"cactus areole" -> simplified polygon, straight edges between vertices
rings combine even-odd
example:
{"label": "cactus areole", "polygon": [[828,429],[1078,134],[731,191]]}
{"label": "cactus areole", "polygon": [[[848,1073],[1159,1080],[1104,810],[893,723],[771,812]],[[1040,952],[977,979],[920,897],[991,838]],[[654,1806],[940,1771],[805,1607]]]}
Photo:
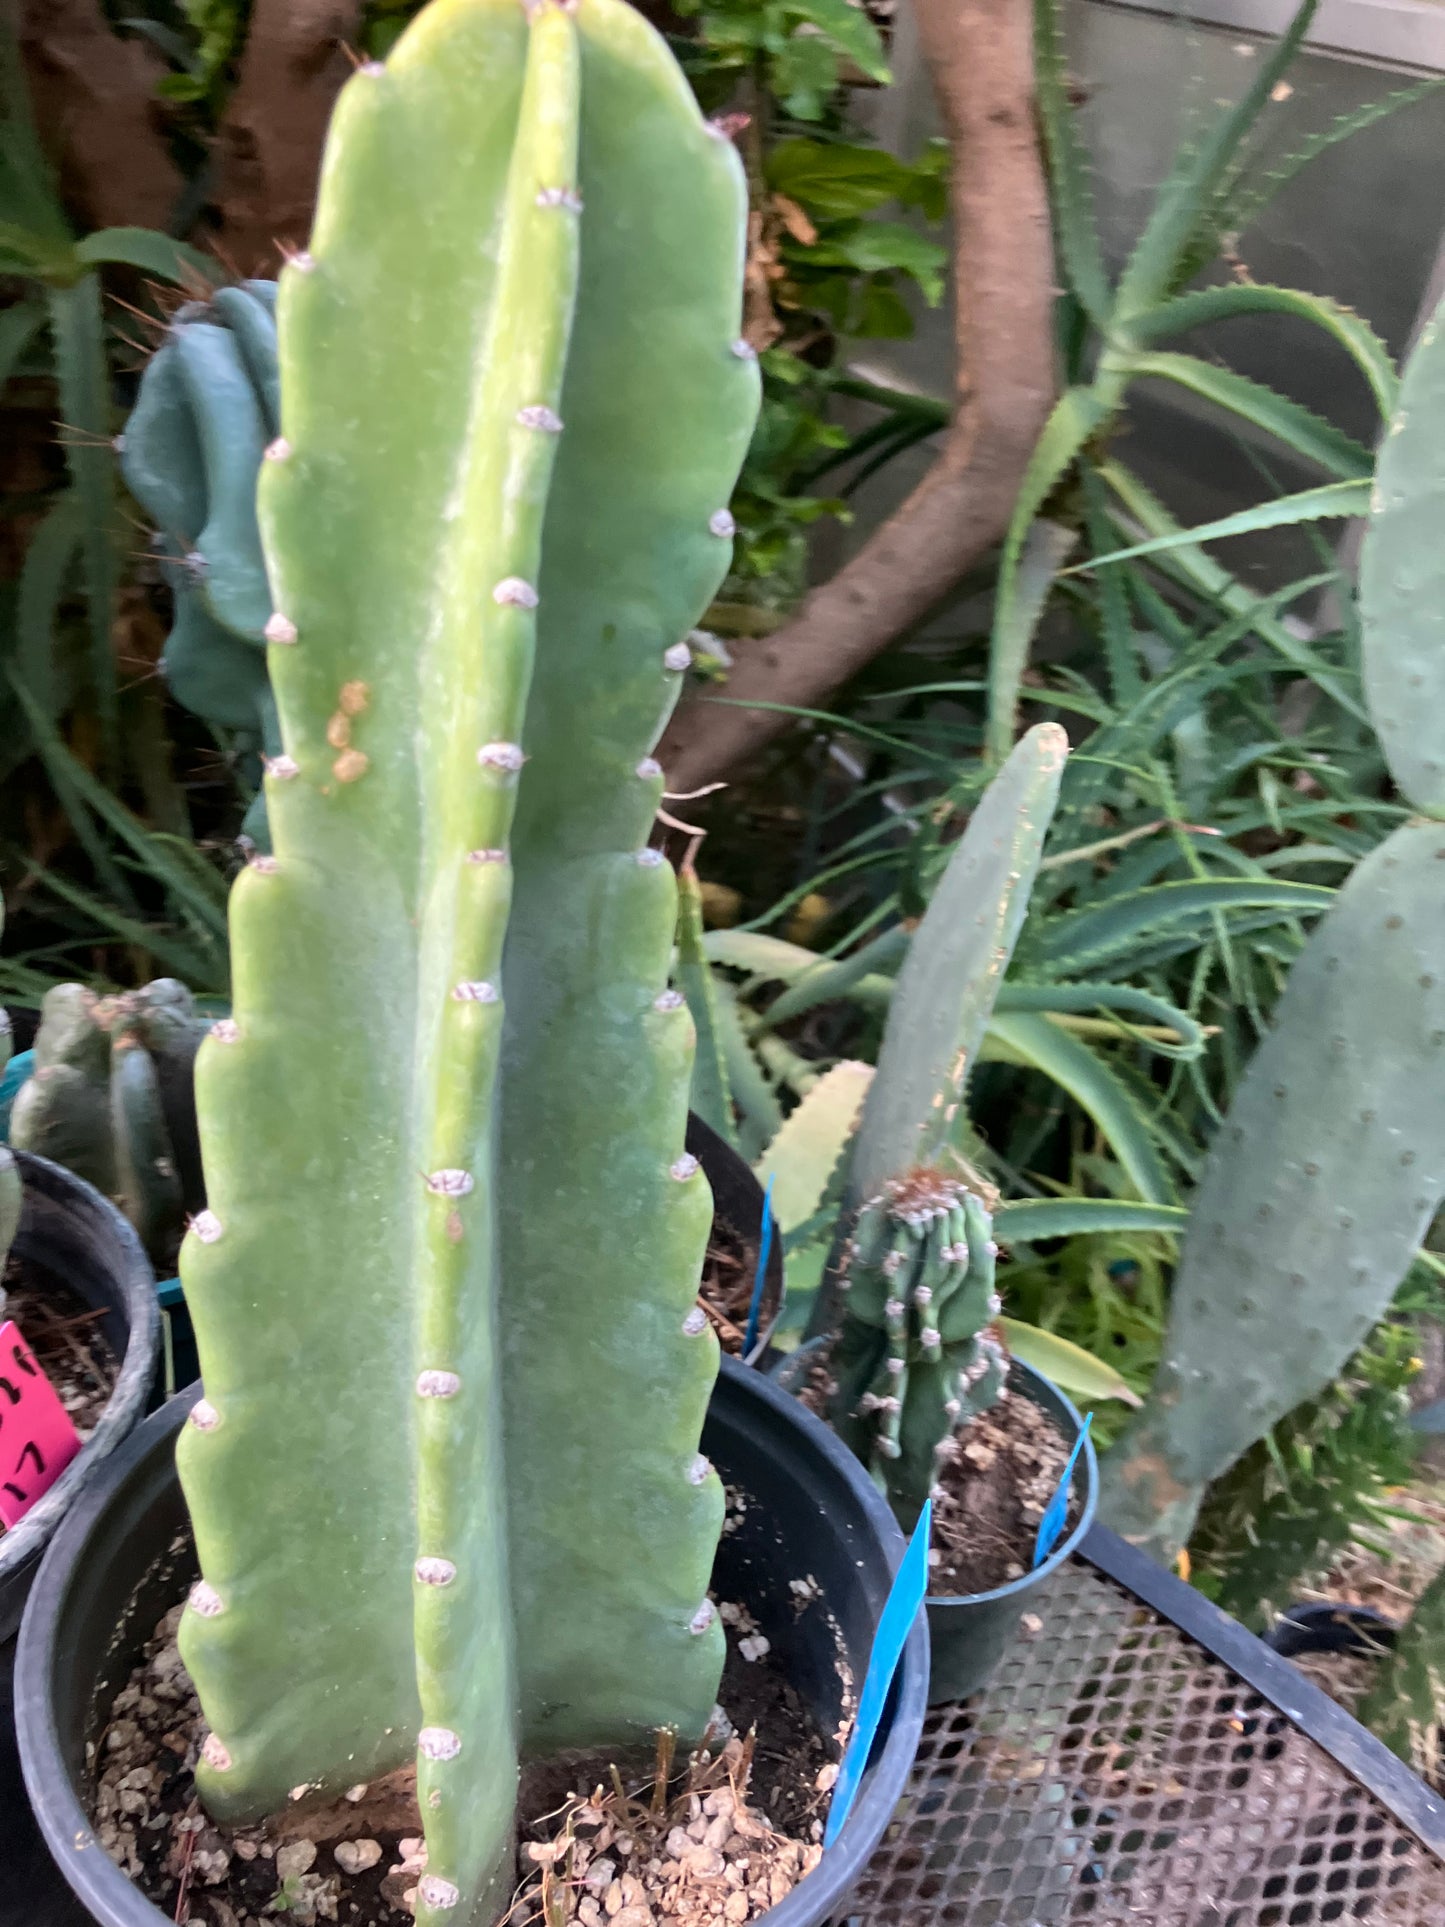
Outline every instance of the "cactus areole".
{"label": "cactus areole", "polygon": [[278,304],[281,427],[259,479],[259,518],[273,608],[264,624],[282,744],[265,777],[273,853],[248,865],[231,896],[234,1015],[202,1044],[196,1078],[208,1203],[181,1253],[207,1392],[177,1450],[204,1580],[180,1632],[210,1730],[198,1785],[214,1815],[239,1822],[278,1810],[297,1787],[324,1797],[414,1760],[429,1857],[416,1904],[422,1922],[489,1922],[506,1906],[519,1757],[703,1729],[717,1693],[723,1638],[705,1599],[724,1495],[696,1461],[717,1346],[690,1315],[711,1216],[706,1181],[683,1149],[693,1026],[666,988],[675,906],[673,871],[647,844],[663,781],[649,754],[680,687],[680,645],[730,561],[728,499],[757,414],[758,367],[737,352],[747,191],[736,153],[707,126],[661,38],[621,0],[521,7],[516,0],[432,0],[383,65],[363,65],[342,93],[328,141],[312,243],[282,271]]}

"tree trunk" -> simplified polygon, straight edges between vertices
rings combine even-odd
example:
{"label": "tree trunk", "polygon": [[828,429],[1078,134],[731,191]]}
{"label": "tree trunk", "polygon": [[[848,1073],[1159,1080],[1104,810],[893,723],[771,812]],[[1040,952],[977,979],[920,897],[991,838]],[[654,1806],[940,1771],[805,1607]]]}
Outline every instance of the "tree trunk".
{"label": "tree trunk", "polygon": [[169,229],[182,188],[181,176],[171,160],[155,112],[155,85],[166,69],[141,40],[120,39],[111,32],[97,0],[23,0],[14,14],[34,119],[43,144],[57,169],[63,199],[76,222],[85,227],[140,225]]}
{"label": "tree trunk", "polygon": [[736,644],[736,666],[722,687],[689,696],[670,724],[658,753],[673,790],[690,791],[727,773],[788,724],[778,713],[723,705],[758,702],[814,706],[931,610],[1004,533],[1024,469],[1054,397],[1053,258],[1047,183],[1035,124],[1031,0],[915,0],[920,35],[951,141],[957,372],[955,412],[932,470],[896,512],[831,580],[810,592],[789,621],[765,639]]}
{"label": "tree trunk", "polygon": [[215,208],[220,219],[213,244],[237,274],[274,273],[281,249],[305,245],[312,217],[323,140],[335,98],[352,68],[345,50],[360,28],[360,0],[255,0],[236,88],[228,103],[217,135]]}

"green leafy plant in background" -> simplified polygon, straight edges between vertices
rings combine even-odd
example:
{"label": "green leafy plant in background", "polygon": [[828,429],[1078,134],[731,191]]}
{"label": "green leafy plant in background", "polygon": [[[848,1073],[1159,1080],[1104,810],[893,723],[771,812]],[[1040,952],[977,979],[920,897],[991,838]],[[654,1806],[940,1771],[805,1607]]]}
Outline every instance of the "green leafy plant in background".
{"label": "green leafy plant in background", "polygon": [[[648,753],[682,679],[685,633],[726,571],[732,526],[725,503],[757,410],[757,362],[736,346],[745,186],[733,150],[708,130],[661,40],[619,0],[522,9],[496,0],[439,0],[340,99],[310,251],[283,273],[279,306],[283,449],[264,468],[258,504],[275,607],[265,627],[287,766],[265,776],[274,853],[253,858],[231,893],[235,1007],[201,1048],[196,1077],[209,1199],[181,1254],[206,1387],[177,1450],[202,1570],[179,1635],[209,1723],[199,1789],[218,1816],[257,1816],[284,1806],[296,1786],[330,1795],[415,1757],[429,1859],[416,1896],[419,1920],[492,1920],[506,1908],[518,1753],[627,1742],[665,1725],[697,1738],[715,1701],[723,1643],[705,1594],[724,1498],[697,1445],[717,1349],[693,1303],[710,1213],[705,1179],[683,1145],[693,1026],[667,976],[676,902],[670,867],[646,844],[663,781]],[[617,1350],[599,1376],[578,1322]]]}
{"label": "green leafy plant in background", "polygon": [[[116,654],[127,536],[117,483],[112,335],[103,309],[102,270],[129,270],[171,287],[201,289],[216,277],[216,265],[163,233],[136,227],[110,228],[75,239],[34,131],[10,22],[0,18],[0,197],[8,218],[0,228],[0,264],[24,290],[0,315],[0,388],[20,374],[52,382],[67,472],[65,486],[42,500],[17,583],[3,613],[9,639],[0,686],[0,711],[7,719],[5,770],[11,774],[34,755],[78,853],[79,862],[38,861],[24,846],[8,850],[20,881],[12,902],[45,904],[41,932],[0,963],[0,992],[13,1002],[36,1004],[48,986],[102,947],[142,977],[153,960],[207,989],[225,989],[224,878],[194,846],[188,800],[174,777],[158,692],[143,680],[124,687]],[[80,647],[72,647],[71,592],[78,579],[82,615]]]}
{"label": "green leafy plant in background", "polygon": [[1445,930],[1440,864],[1445,854],[1445,771],[1436,724],[1445,689],[1438,629],[1440,528],[1445,489],[1439,426],[1445,418],[1445,340],[1436,317],[1412,358],[1380,463],[1361,567],[1361,615],[1365,689],[1381,745],[1397,787],[1417,811],[1357,866],[1293,967],[1267,1034],[1239,1082],[1201,1175],[1172,1291],[1164,1358],[1145,1407],[1103,1462],[1105,1515],[1125,1534],[1170,1556],[1189,1537],[1205,1488],[1291,1411],[1329,1385],[1390,1305],[1445,1195],[1445,986],[1438,975]]}
{"label": "green leafy plant in background", "polygon": [[[824,515],[847,514],[843,497],[819,490],[823,480],[856,453],[881,462],[925,433],[909,396],[857,382],[842,361],[842,341],[911,334],[910,290],[934,305],[941,298],[947,254],[927,228],[945,214],[947,147],[931,141],[910,161],[861,142],[849,106],[851,85],[889,80],[881,35],[865,10],[842,0],[691,0],[678,10],[691,29],[671,42],[705,110],[745,121],[737,135],[748,170],[751,212],[745,333],[762,354],[764,397],[759,425],[732,504],[741,537],[733,571],[706,623],[709,636],[746,635],[769,625],[805,588],[806,532]],[[863,387],[888,411],[889,435],[869,429],[862,441],[836,424],[834,399]]]}
{"label": "green leafy plant in background", "polygon": [[[1050,159],[1058,251],[1069,291],[1062,332],[1070,343],[1068,381],[1031,461],[1003,547],[990,654],[986,746],[995,761],[1013,739],[1026,659],[1029,531],[1066,482],[1076,477],[1082,492],[1078,510],[1094,551],[1085,566],[1101,567],[1104,557],[1170,551],[1204,579],[1211,566],[1198,545],[1210,539],[1362,513],[1367,506],[1372,452],[1298,403],[1219,363],[1165,346],[1177,338],[1242,315],[1267,314],[1317,327],[1349,355],[1386,423],[1395,404],[1396,380],[1388,353],[1365,321],[1326,297],[1246,282],[1194,289],[1190,284],[1217,259],[1226,237],[1248,225],[1280,187],[1324,148],[1433,87],[1428,81],[1346,119],[1265,175],[1252,164],[1251,138],[1315,16],[1318,0],[1303,0],[1287,30],[1267,53],[1239,101],[1185,141],[1122,272],[1111,284],[1094,220],[1086,156],[1070,109],[1058,0],[1036,0],[1039,107]],[[1177,385],[1322,473],[1322,484],[1184,533],[1107,446],[1131,388],[1142,379]],[[1363,714],[1352,680],[1314,652],[1274,615],[1252,624],[1253,635],[1355,716]],[[1139,661],[1121,635],[1108,657],[1116,700],[1139,682]]]}
{"label": "green leafy plant in background", "polygon": [[[1063,253],[1073,265],[1063,327],[1075,380],[1044,443],[1002,563],[990,676],[918,673],[919,658],[977,649],[971,635],[924,644],[864,677],[843,714],[821,717],[862,771],[817,825],[807,849],[825,852],[755,923],[776,926],[803,900],[828,900],[822,956],[749,927],[708,933],[714,959],[746,972],[737,998],[744,1028],[773,1054],[771,1101],[795,1096],[798,1060],[871,1054],[894,972],[987,778],[987,753],[1005,750],[1018,706],[1068,722],[1076,742],[1014,968],[990,1027],[971,1105],[1007,1196],[1049,1198],[1074,1170],[1099,1173],[1104,1196],[1169,1207],[1198,1174],[1207,1143],[1265,1026],[1312,919],[1331,902],[1333,886],[1409,813],[1395,798],[1360,694],[1357,628],[1346,589],[1340,626],[1307,642],[1293,611],[1345,586],[1328,552],[1317,574],[1263,597],[1228,574],[1119,461],[1109,440],[1129,393],[1113,290],[1106,285],[1053,10],[1038,14],[1041,80]],[[1123,280],[1126,311],[1150,339],[1237,313],[1277,313],[1283,326],[1307,319],[1347,345],[1382,409],[1394,393],[1394,369],[1365,324],[1313,296],[1247,286],[1179,293],[1233,230],[1314,154],[1423,92],[1411,88],[1329,130],[1266,175],[1252,156],[1258,120],[1308,21],[1306,9],[1244,98],[1184,149]],[[1224,371],[1213,371],[1240,421],[1275,428],[1293,454],[1308,446],[1343,462],[1342,438]],[[1364,499],[1371,456],[1359,447],[1329,504],[1342,512]],[[1290,506],[1247,512],[1249,527],[1324,511],[1314,492]],[[1027,671],[1035,633],[1048,625],[1048,659]],[[1062,429],[1096,422],[1077,446]],[[1171,363],[1173,376],[1213,379]]]}
{"label": "green leafy plant in background", "polygon": [[1336,1555],[1353,1542],[1377,1540],[1389,1523],[1390,1493],[1410,1479],[1419,1437],[1409,1426],[1409,1387],[1419,1368],[1416,1332],[1408,1321],[1381,1324],[1332,1384],[1289,1414],[1211,1487],[1190,1543],[1191,1577],[1227,1611],[1261,1633],[1310,1586],[1319,1586]]}
{"label": "green leafy plant in background", "polygon": [[[121,263],[176,284],[208,277],[214,265],[163,233],[130,227],[102,230],[77,240],[69,227],[34,130],[13,33],[8,22],[0,25],[0,203],[8,216],[0,226],[0,270],[30,283],[33,292],[0,313],[0,387],[38,337],[46,337],[51,352],[60,419],[65,426],[69,490],[48,512],[59,527],[45,553],[64,544],[81,555],[89,625],[88,696],[98,722],[106,765],[114,776],[121,769],[120,701],[112,636],[119,576],[118,529],[112,399],[100,276],[103,265]],[[33,674],[48,677],[48,658],[38,651]]]}

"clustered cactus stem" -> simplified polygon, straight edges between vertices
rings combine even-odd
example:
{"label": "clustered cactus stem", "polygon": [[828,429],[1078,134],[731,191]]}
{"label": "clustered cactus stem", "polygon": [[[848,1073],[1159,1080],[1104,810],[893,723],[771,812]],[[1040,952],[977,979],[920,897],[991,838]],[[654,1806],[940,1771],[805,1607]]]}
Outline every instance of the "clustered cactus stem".
{"label": "clustered cactus stem", "polygon": [[186,1216],[204,1207],[204,1192],[192,1092],[193,1060],[210,1026],[184,985],[173,979],[156,979],[136,991],[101,997],[80,983],[54,985],[44,997],[34,1048],[34,1072],[16,1096],[11,1119],[11,1143],[65,1165],[118,1204],[135,1227],[155,1263],[170,1268],[174,1263]]}
{"label": "clustered cactus stem", "polygon": [[952,1454],[956,1430],[1006,1395],[1007,1354],[992,1323],[1002,1310],[995,1279],[996,1246],[980,1180],[975,1185],[932,1167],[918,1167],[887,1183],[865,1206],[845,1251],[841,1285],[847,1302],[842,1331],[832,1361],[838,1386],[836,1424],[871,1468],[904,1524],[912,1525],[934,1485],[940,1464]]}

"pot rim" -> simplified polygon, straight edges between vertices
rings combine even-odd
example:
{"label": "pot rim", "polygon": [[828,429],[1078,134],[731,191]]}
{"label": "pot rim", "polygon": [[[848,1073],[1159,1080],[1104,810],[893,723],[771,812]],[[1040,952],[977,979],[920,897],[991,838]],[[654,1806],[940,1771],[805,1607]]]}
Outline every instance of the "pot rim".
{"label": "pot rim", "polygon": [[[59,1527],[45,1555],[27,1606],[17,1653],[15,1719],[23,1772],[41,1832],[63,1875],[96,1920],[128,1926],[166,1918],[99,1846],[64,1757],[48,1681],[65,1659],[57,1650],[58,1609],[95,1524],[126,1477],[183,1419],[202,1392],[199,1380],[175,1395],[135,1430],[112,1455]],[[926,1614],[920,1610],[910,1630],[891,1695],[892,1715],[882,1746],[875,1745],[869,1768],[839,1837],[810,1875],[759,1920],[768,1927],[816,1927],[833,1916],[872,1856],[905,1790],[927,1710],[928,1631]],[[736,1396],[758,1400],[805,1433],[812,1449],[848,1482],[882,1553],[890,1576],[897,1572],[906,1544],[890,1509],[856,1460],[822,1422],[756,1372],[724,1354],[718,1378]]]}
{"label": "pot rim", "polygon": [[[1023,1594],[1050,1576],[1074,1552],[1092,1524],[1097,1507],[1099,1484],[1097,1456],[1091,1433],[1085,1437],[1083,1449],[1071,1477],[1071,1485],[1083,1475],[1084,1498],[1077,1521],[1056,1546],[1048,1558],[1020,1578],[983,1592],[963,1594],[929,1594],[925,1603],[929,1611],[1001,1601]],[[1055,1383],[1035,1368],[1016,1357],[1010,1359],[1011,1388],[1040,1403],[1035,1394],[1038,1387],[1045,1387],[1062,1406],[1073,1429],[1068,1442],[1071,1449],[1083,1427],[1083,1419],[1071,1400]]]}
{"label": "pot rim", "polygon": [[[129,1333],[111,1393],[91,1435],[59,1478],[17,1524],[0,1535],[0,1586],[12,1579],[39,1556],[105,1462],[134,1430],[149,1398],[159,1345],[160,1317],[153,1270],[134,1229],[116,1206],[87,1182],[54,1161],[11,1146],[27,1200],[39,1193],[58,1206],[79,1205],[110,1232],[117,1245],[113,1270]],[[34,1236],[27,1237],[25,1205],[12,1249],[23,1253]]]}

